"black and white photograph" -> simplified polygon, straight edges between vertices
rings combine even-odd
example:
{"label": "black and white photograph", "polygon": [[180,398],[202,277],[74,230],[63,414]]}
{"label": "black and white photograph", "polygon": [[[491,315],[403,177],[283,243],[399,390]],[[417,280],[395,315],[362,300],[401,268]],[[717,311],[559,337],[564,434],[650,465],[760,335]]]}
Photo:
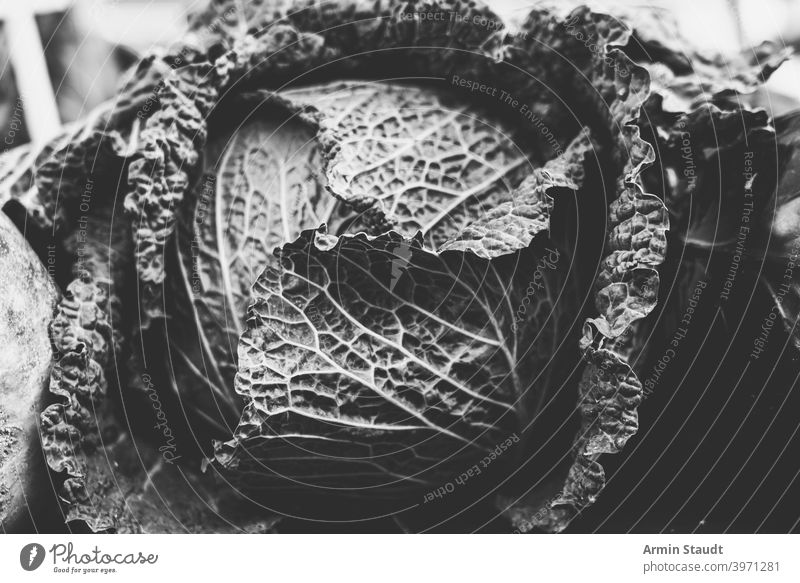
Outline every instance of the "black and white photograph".
{"label": "black and white photograph", "polygon": [[[598,582],[680,577],[699,580],[798,581],[800,572],[800,399],[800,0],[0,0],[0,535],[0,578],[84,576],[120,581],[167,577],[170,552],[201,555],[206,566],[183,565],[184,577],[223,567],[240,544],[278,560],[286,547],[309,563],[375,560],[373,573],[403,563],[434,548],[482,548],[487,552],[560,556],[558,570],[500,571],[493,576],[570,580],[594,567]],[[596,545],[615,545],[608,564],[580,565]],[[469,581],[491,577],[464,564],[446,578]],[[386,553],[398,539],[407,551],[373,556],[363,540]],[[330,543],[352,558],[313,556]],[[342,581],[373,580],[356,572]]]}

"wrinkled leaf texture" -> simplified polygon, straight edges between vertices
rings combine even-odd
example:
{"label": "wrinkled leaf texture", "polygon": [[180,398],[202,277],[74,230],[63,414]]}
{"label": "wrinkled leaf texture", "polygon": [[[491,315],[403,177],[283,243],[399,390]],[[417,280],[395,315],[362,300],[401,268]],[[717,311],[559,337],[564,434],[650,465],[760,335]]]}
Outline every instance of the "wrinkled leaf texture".
{"label": "wrinkled leaf texture", "polygon": [[[632,27],[605,14],[581,8],[569,13],[549,8],[534,9],[515,35],[471,25],[472,17],[498,19],[481,5],[458,3],[370,3],[355,1],[336,6],[296,5],[232,15],[232,25],[207,28],[228,48],[220,52],[192,49],[142,60],[114,106],[38,150],[27,149],[2,158],[2,205],[11,200],[23,206],[36,224],[58,227],[62,237],[75,230],[76,217],[69,211],[85,189],[87,175],[128,175],[125,207],[130,218],[143,328],[163,320],[164,251],[173,238],[182,206],[196,207],[196,194],[189,191],[200,175],[210,112],[229,87],[280,88],[288,79],[315,82],[312,71],[322,71],[331,78],[376,77],[390,55],[397,70],[443,78],[461,72],[508,89],[549,125],[559,142],[566,145],[586,127],[612,158],[615,193],[609,202],[605,256],[596,283],[596,315],[587,320],[581,342],[586,366],[578,390],[582,426],[571,449],[574,460],[563,482],[549,493],[538,488],[507,494],[500,505],[518,529],[560,530],[598,494],[604,479],[598,456],[617,451],[636,430],[636,409],[642,388],[625,360],[630,353],[627,334],[654,306],[668,220],[660,198],[643,193],[642,183],[668,201],[693,191],[683,183],[651,179],[641,173],[656,159],[648,141],[666,153],[664,167],[681,155],[677,137],[687,124],[703,139],[703,129],[739,113],[768,133],[770,123],[737,102],[736,94],[751,91],[782,59],[780,52],[765,46],[754,59],[733,64],[735,78],[721,76],[729,70],[681,48],[648,16],[628,19]],[[341,158],[348,139],[323,121],[332,114],[323,103],[306,103],[300,114],[320,139],[327,183],[341,200],[354,195],[364,230],[378,237],[340,235],[337,245],[361,245],[368,256],[385,251],[388,236],[370,230],[397,229],[402,241],[427,260],[442,262],[460,252],[464,263],[501,261],[529,246],[548,226],[550,184],[556,188],[580,186],[573,175],[553,177],[543,159],[512,192],[510,205],[502,202],[475,221],[461,220],[455,233],[437,234],[432,228],[421,243],[409,230],[430,224],[430,209],[424,203],[421,221],[403,198],[380,199]],[[108,296],[96,282],[76,280],[63,302],[63,335],[54,334],[55,344],[66,338],[53,374],[57,393],[81,406],[102,400],[112,338],[103,318]],[[91,441],[92,427],[72,426],[54,434],[50,466],[66,470],[79,488],[87,477],[61,454],[63,440]],[[233,338],[241,325],[234,312],[246,303],[243,282],[260,270],[252,263],[246,276],[227,290],[231,320],[213,334]],[[398,16],[413,11],[458,11],[465,17],[455,22],[419,21]],[[279,296],[276,280],[264,280],[276,259],[269,258],[256,291],[263,298]],[[293,243],[284,238],[278,257],[291,258],[292,248],[314,245],[308,230]],[[315,206],[307,218],[292,225],[294,237],[328,213]],[[231,3],[218,2],[196,27],[217,23]],[[156,93],[159,106],[142,118],[135,114]],[[221,392],[231,369],[209,378]],[[98,317],[73,324],[74,314],[96,312]],[[258,247],[266,256],[274,242],[262,235]],[[577,33],[597,39],[594,51],[578,39]],[[265,317],[255,303],[248,322]],[[313,247],[321,259],[332,250]],[[255,327],[244,334],[244,351]],[[64,370],[75,371],[65,385]],[[579,124],[571,116],[573,110],[581,113]]]}

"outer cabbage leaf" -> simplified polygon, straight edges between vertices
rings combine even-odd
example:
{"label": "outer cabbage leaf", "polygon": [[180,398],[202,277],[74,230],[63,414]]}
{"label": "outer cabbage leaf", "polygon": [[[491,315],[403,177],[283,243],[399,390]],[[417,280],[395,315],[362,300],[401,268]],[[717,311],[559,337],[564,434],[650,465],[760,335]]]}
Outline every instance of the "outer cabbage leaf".
{"label": "outer cabbage leaf", "polygon": [[98,433],[93,447],[85,449],[79,460],[86,479],[80,484],[68,479],[62,495],[70,502],[67,520],[83,519],[93,532],[110,531],[121,533],[213,533],[270,532],[278,520],[260,508],[255,508],[222,483],[200,473],[197,469],[168,462],[152,444],[135,440],[125,431],[120,432],[119,422],[106,406],[96,420]]}
{"label": "outer cabbage leaf", "polygon": [[375,83],[341,83],[285,92],[280,94],[318,128],[320,141],[324,149],[327,188],[357,211],[365,213],[368,232],[382,232],[392,229],[410,237],[419,230],[434,249],[490,209],[509,201],[513,190],[540,155],[518,147],[514,138],[517,133],[486,121],[496,118],[491,112],[455,95],[434,88]]}
{"label": "outer cabbage leaf", "polygon": [[249,401],[232,441],[218,444],[216,457],[250,491],[301,486],[335,488],[357,487],[361,496],[442,484],[468,464],[475,463],[539,412],[559,382],[548,385],[560,348],[574,352],[575,346],[565,341],[572,319],[568,308],[575,291],[560,273],[568,262],[543,245],[491,260],[458,251],[431,252],[423,248],[421,238],[407,239],[393,232],[373,238],[363,234],[334,237],[322,231],[308,231],[276,253],[256,283],[245,332],[240,342],[236,388]]}
{"label": "outer cabbage leaf", "polygon": [[[132,405],[137,392],[146,397],[139,370],[128,369],[127,356],[129,352],[124,332],[131,325],[130,316],[123,315],[126,284],[134,276],[130,232],[122,215],[117,214],[114,221],[111,209],[100,207],[89,216],[85,228],[66,241],[67,247],[84,260],[75,264],[76,278],[68,287],[50,327],[51,340],[57,353],[50,377],[50,391],[58,400],[42,413],[42,445],[46,459],[52,469],[66,476],[58,492],[65,506],[65,520],[83,520],[92,531],[141,532],[215,532],[270,529],[274,521],[266,514],[260,519],[234,494],[190,466],[181,467],[145,439],[133,440],[129,428],[122,428],[120,407],[127,411]],[[125,398],[120,405],[108,389],[119,390],[125,386]]]}
{"label": "outer cabbage leaf", "polygon": [[[125,279],[125,246],[129,244],[123,222],[117,221],[118,230],[114,232],[110,214],[95,211],[85,224],[85,229],[75,234],[71,241],[75,255],[80,251],[82,260],[74,265],[74,279],[68,286],[50,326],[50,335],[54,350],[55,361],[50,376],[50,392],[58,399],[42,413],[42,445],[46,460],[54,471],[67,474],[59,495],[66,504],[66,520],[86,519],[92,528],[110,528],[101,524],[108,516],[92,519],[94,512],[88,493],[102,481],[96,473],[91,471],[87,461],[101,446],[100,419],[109,408],[107,375],[115,370],[113,366],[122,341],[119,290]],[[111,233],[119,239],[112,242]]]}
{"label": "outer cabbage leaf", "polygon": [[[252,95],[236,101],[225,114],[218,114],[212,121],[212,137],[204,151],[204,173],[184,207],[173,251],[176,255],[171,265],[170,290],[166,296],[168,313],[171,317],[163,329],[168,343],[167,363],[174,375],[175,390],[191,413],[203,421],[204,428],[221,440],[231,435],[243,406],[233,391],[238,339],[244,329],[244,321],[253,283],[276,247],[297,237],[302,229],[339,220],[337,200],[326,192],[321,174],[321,155],[313,130],[296,120],[288,119],[288,113],[266,104],[260,96]],[[209,436],[197,438],[206,446],[211,445]]]}
{"label": "outer cabbage leaf", "polygon": [[[525,531],[535,528],[562,530],[580,509],[591,503],[602,488],[604,477],[598,458],[601,454],[617,452],[637,429],[636,408],[640,400],[641,386],[627,363],[629,349],[625,340],[632,327],[652,310],[657,299],[658,275],[656,268],[663,259],[666,248],[667,213],[658,197],[643,193],[640,184],[640,173],[655,160],[652,147],[642,139],[637,122],[642,106],[649,94],[649,76],[646,70],[635,65],[619,48],[630,42],[630,29],[613,17],[580,8],[561,18],[544,10],[533,12],[516,37],[528,50],[518,54],[524,64],[553,62],[550,50],[566,56],[581,73],[568,75],[565,83],[570,84],[578,104],[605,122],[606,131],[610,131],[610,147],[617,170],[616,196],[609,206],[608,224],[609,234],[603,262],[596,283],[596,308],[601,316],[587,319],[581,344],[587,362],[579,389],[582,426],[573,448],[575,460],[561,486],[551,480],[549,492],[532,486],[524,493],[502,499],[501,506],[518,529]],[[581,38],[598,39],[591,47],[581,42]]]}
{"label": "outer cabbage leaf", "polygon": [[107,195],[115,191],[128,147],[129,133],[122,134],[114,128],[131,117],[130,107],[135,107],[136,103],[123,101],[117,110],[111,111],[109,105],[101,106],[83,123],[66,126],[58,136],[49,142],[37,146],[29,145],[9,151],[0,158],[0,206],[5,208],[10,203],[18,205],[24,210],[26,225],[58,233],[59,239],[69,236],[83,213],[79,211],[80,203],[91,197],[93,204],[108,202]]}
{"label": "outer cabbage leaf", "polygon": [[200,157],[199,151],[206,139],[206,123],[204,118],[215,96],[214,88],[219,84],[208,79],[216,79],[218,72],[205,62],[184,64],[185,55],[177,62],[163,62],[150,58],[141,63],[135,77],[130,81],[126,91],[132,93],[150,90],[154,103],[139,112],[156,110],[144,119],[136,150],[127,175],[130,189],[125,201],[125,207],[132,219],[139,280],[142,284],[143,328],[149,327],[152,318],[164,315],[161,297],[161,285],[165,279],[164,257],[166,244],[175,229],[177,208],[190,184]]}
{"label": "outer cabbage leaf", "polygon": [[584,172],[584,159],[596,146],[590,141],[588,127],[569,145],[564,153],[549,161],[541,168],[537,168],[511,193],[511,200],[496,205],[463,228],[456,236],[446,242],[441,250],[467,250],[485,258],[504,255],[529,246],[538,233],[550,230],[550,218],[554,205],[554,195],[567,190],[577,191],[583,186]]}

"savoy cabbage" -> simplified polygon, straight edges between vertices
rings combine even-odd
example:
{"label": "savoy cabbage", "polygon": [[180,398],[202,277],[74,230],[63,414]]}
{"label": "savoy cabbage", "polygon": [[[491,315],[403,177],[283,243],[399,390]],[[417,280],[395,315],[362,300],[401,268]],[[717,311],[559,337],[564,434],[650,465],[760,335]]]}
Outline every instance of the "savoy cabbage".
{"label": "savoy cabbage", "polygon": [[[477,2],[370,2],[347,0],[334,4],[288,3],[277,12],[256,2],[239,11],[220,1],[194,18],[193,35],[177,48],[141,60],[114,101],[45,146],[12,151],[0,163],[3,203],[22,206],[32,226],[55,233],[55,244],[75,265],[50,329],[56,356],[49,383],[56,400],[43,414],[43,442],[48,464],[65,477],[61,492],[68,520],[83,519],[96,531],[269,530],[276,518],[320,496],[354,497],[363,508],[344,505],[348,519],[379,511],[391,515],[468,476],[486,513],[500,513],[507,529],[559,531],[597,498],[605,482],[602,456],[619,452],[636,432],[643,389],[638,369],[660,295],[659,267],[670,258],[668,232],[672,227],[687,246],[723,252],[736,242],[717,231],[714,190],[737,196],[718,170],[719,160],[749,145],[759,168],[769,164],[775,129],[769,116],[740,99],[768,77],[786,55],[770,45],[730,62],[690,51],[672,27],[646,11],[615,16],[590,9],[534,8],[523,22],[506,24],[488,8]],[[759,233],[776,232],[769,251],[782,258],[798,236],[792,220],[764,220]],[[775,195],[784,215],[795,216],[794,195],[773,180],[755,186]],[[792,280],[790,300],[777,302],[786,323],[797,317],[797,282]],[[686,139],[698,156],[686,172]],[[690,257],[679,259],[691,290]],[[796,128],[779,137],[793,148]]]}

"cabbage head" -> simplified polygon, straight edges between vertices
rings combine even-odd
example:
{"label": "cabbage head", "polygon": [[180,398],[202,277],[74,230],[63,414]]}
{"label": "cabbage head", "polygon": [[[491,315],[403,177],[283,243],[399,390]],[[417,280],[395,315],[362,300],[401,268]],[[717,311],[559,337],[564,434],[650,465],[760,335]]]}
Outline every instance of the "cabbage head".
{"label": "cabbage head", "polygon": [[[733,60],[698,53],[654,12],[608,14],[588,8],[536,7],[521,21],[507,22],[479,2],[345,1],[320,4],[298,0],[273,7],[218,1],[194,16],[190,37],[166,52],[149,55],[131,72],[117,99],[45,146],[14,151],[0,158],[3,204],[22,208],[36,237],[48,236],[72,265],[50,332],[56,356],[49,382],[55,402],[43,414],[43,441],[48,464],[64,478],[60,487],[67,520],[84,520],[92,530],[149,531],[272,530],[281,515],[303,520],[364,521],[393,516],[408,529],[561,531],[599,496],[605,482],[603,456],[618,453],[637,431],[648,337],[654,334],[653,312],[665,301],[659,275],[674,243],[717,252],[728,244],[709,230],[716,190],[728,193],[718,162],[750,143],[759,169],[773,163],[768,145],[777,136],[771,118],[744,100],[786,57],[769,44]],[[776,224],[764,217],[761,234],[779,228],[784,247],[798,237],[791,219]],[[685,275],[684,291],[692,288],[691,264],[680,254],[672,267]],[[687,174],[685,139],[698,154]],[[779,182],[757,184],[769,197]]]}

